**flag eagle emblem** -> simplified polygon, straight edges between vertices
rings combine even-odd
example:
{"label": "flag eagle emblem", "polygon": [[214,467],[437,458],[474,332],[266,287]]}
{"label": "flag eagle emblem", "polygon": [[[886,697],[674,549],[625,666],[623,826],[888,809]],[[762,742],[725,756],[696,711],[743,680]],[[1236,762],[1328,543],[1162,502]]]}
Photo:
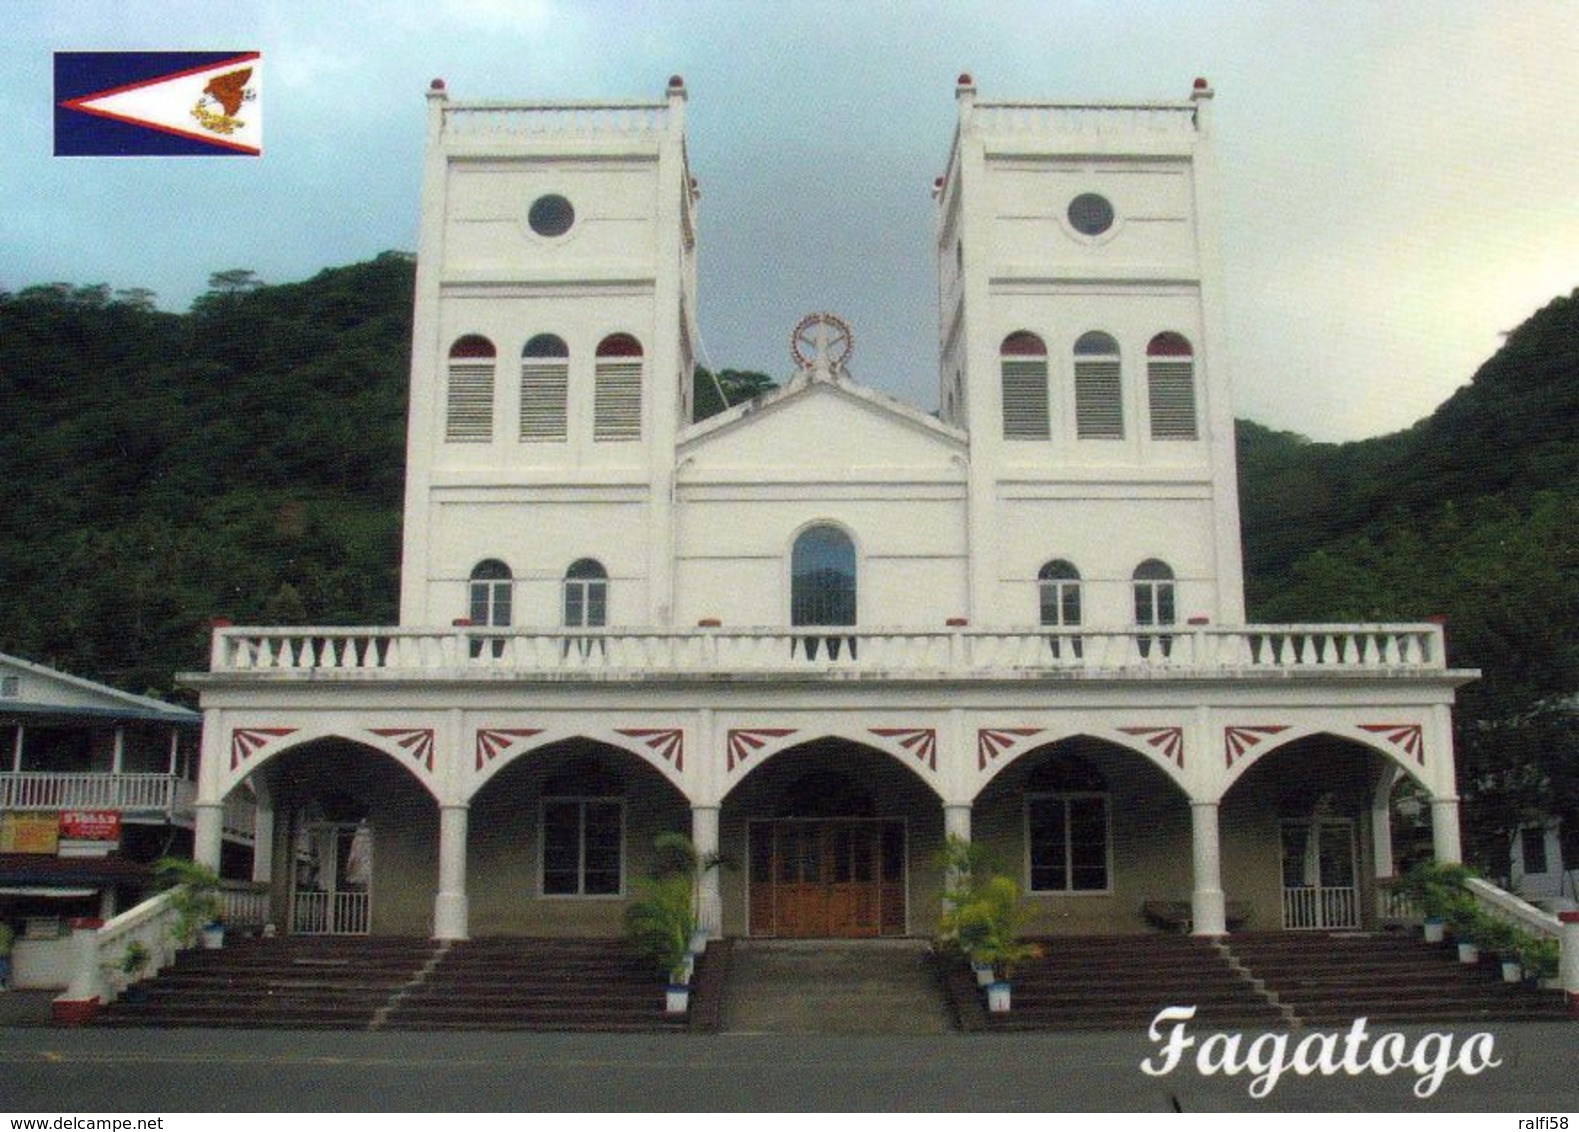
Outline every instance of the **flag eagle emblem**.
{"label": "flag eagle emblem", "polygon": [[56,52],[55,57],[55,154],[59,156],[258,156],[262,149],[261,57],[258,52]]}

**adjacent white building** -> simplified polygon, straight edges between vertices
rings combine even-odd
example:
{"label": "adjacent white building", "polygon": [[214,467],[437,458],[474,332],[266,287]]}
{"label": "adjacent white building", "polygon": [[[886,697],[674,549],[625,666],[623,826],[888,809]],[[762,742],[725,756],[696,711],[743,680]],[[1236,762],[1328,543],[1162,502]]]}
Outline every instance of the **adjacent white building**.
{"label": "adjacent white building", "polygon": [[191,675],[205,714],[197,854],[217,861],[222,804],[243,787],[261,800],[255,878],[273,883],[275,920],[288,930],[422,934],[612,933],[656,832],[678,828],[739,866],[706,874],[704,913],[715,932],[748,936],[930,934],[935,924],[946,834],[988,842],[1021,875],[1045,932],[1140,931],[1169,920],[1195,929],[1348,927],[1375,922],[1375,878],[1393,873],[1388,797],[1406,775],[1430,796],[1437,856],[1459,859],[1450,712],[1455,688],[1474,674],[1448,668],[1439,625],[1246,626],[1209,86],[1199,81],[1186,100],[1135,105],[991,103],[963,75],[935,202],[937,259],[939,412],[922,412],[857,383],[852,329],[835,315],[788,313],[796,375],[780,390],[693,424],[698,196],[686,159],[686,88],[677,77],[654,104],[474,104],[429,90],[407,459],[401,625],[388,628],[218,628],[209,672]]}

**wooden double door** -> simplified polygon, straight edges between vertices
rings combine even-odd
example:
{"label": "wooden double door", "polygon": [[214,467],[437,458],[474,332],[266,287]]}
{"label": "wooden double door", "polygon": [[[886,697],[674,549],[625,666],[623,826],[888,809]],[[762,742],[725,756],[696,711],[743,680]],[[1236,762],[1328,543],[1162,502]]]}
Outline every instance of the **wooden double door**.
{"label": "wooden double door", "polygon": [[787,819],[753,822],[750,827],[750,930],[752,935],[786,938],[853,938],[906,933],[905,880],[905,827],[901,820],[838,817],[834,819]]}

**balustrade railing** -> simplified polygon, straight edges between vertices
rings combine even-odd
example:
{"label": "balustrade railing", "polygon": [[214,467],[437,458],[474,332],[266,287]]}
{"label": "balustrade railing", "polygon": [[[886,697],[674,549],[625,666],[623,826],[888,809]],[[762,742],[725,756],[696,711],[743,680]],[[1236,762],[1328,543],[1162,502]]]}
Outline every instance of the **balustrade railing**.
{"label": "balustrade railing", "polygon": [[1283,927],[1292,930],[1331,929],[1350,929],[1359,927],[1358,892],[1354,886],[1301,886],[1285,888],[1283,892]]}
{"label": "balustrade railing", "polygon": [[1439,625],[1400,625],[1200,627],[1114,630],[980,629],[975,628],[866,630],[761,628],[520,630],[471,627],[448,629],[362,628],[221,628],[214,632],[210,671],[228,673],[341,673],[347,678],[452,671],[465,674],[610,673],[660,675],[755,672],[814,674],[820,671],[949,675],[1061,670],[1078,671],[1180,670],[1195,673],[1279,670],[1307,673],[1446,669],[1442,635]]}
{"label": "balustrade railing", "polygon": [[1130,135],[1149,133],[1188,135],[1195,132],[1195,108],[1193,104],[1101,104],[1081,105],[1037,103],[978,102],[973,109],[974,125],[985,132],[1002,133],[1069,133]]}
{"label": "balustrade railing", "polygon": [[368,934],[370,930],[370,894],[365,891],[311,891],[294,893],[292,904],[291,930],[293,934],[308,935],[353,935]]}
{"label": "balustrade railing", "polygon": [[446,106],[444,110],[444,129],[449,135],[494,137],[513,134],[545,134],[564,137],[585,136],[606,136],[610,133],[633,135],[665,131],[669,124],[667,103],[603,102],[537,104],[499,103],[465,103]]}
{"label": "balustrade railing", "polygon": [[[26,771],[0,773],[0,811],[113,810],[132,815],[162,815],[167,819],[192,820],[195,811],[196,784],[176,775],[153,773],[68,772]],[[227,834],[240,837],[253,837],[256,823],[256,805],[250,797],[234,796],[225,801],[222,827]]]}
{"label": "balustrade railing", "polygon": [[112,809],[116,810],[173,813],[184,803],[190,808],[193,786],[174,775],[152,773],[65,772],[24,771],[0,773],[0,810]]}

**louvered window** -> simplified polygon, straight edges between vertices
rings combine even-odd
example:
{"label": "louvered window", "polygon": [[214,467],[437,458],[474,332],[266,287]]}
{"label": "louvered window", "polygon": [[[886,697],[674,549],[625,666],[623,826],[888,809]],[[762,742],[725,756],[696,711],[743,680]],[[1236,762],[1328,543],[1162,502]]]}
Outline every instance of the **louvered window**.
{"label": "louvered window", "polygon": [[519,435],[522,442],[564,441],[567,437],[568,378],[569,374],[568,349],[562,339],[550,334],[542,334],[530,339],[523,351],[521,374]]}
{"label": "louvered window", "polygon": [[1076,343],[1074,364],[1077,436],[1081,439],[1122,439],[1124,435],[1122,375],[1117,342],[1102,332],[1092,332],[1082,336]]}
{"label": "louvered window", "polygon": [[1198,436],[1192,351],[1188,342],[1180,335],[1170,332],[1156,335],[1148,347],[1148,384],[1152,438],[1162,440],[1196,440]]}
{"label": "louvered window", "polygon": [[1004,438],[1015,440],[1047,440],[1050,435],[1049,420],[1048,369],[1045,345],[1036,335],[1023,331],[1008,335],[1000,347]]}
{"label": "louvered window", "polygon": [[607,337],[598,345],[594,379],[594,441],[640,440],[641,433],[643,361],[641,345],[629,334],[615,334]]}
{"label": "louvered window", "polygon": [[450,350],[449,357],[445,439],[449,442],[488,442],[492,440],[495,355],[493,344],[481,336],[469,335],[458,340]]}

